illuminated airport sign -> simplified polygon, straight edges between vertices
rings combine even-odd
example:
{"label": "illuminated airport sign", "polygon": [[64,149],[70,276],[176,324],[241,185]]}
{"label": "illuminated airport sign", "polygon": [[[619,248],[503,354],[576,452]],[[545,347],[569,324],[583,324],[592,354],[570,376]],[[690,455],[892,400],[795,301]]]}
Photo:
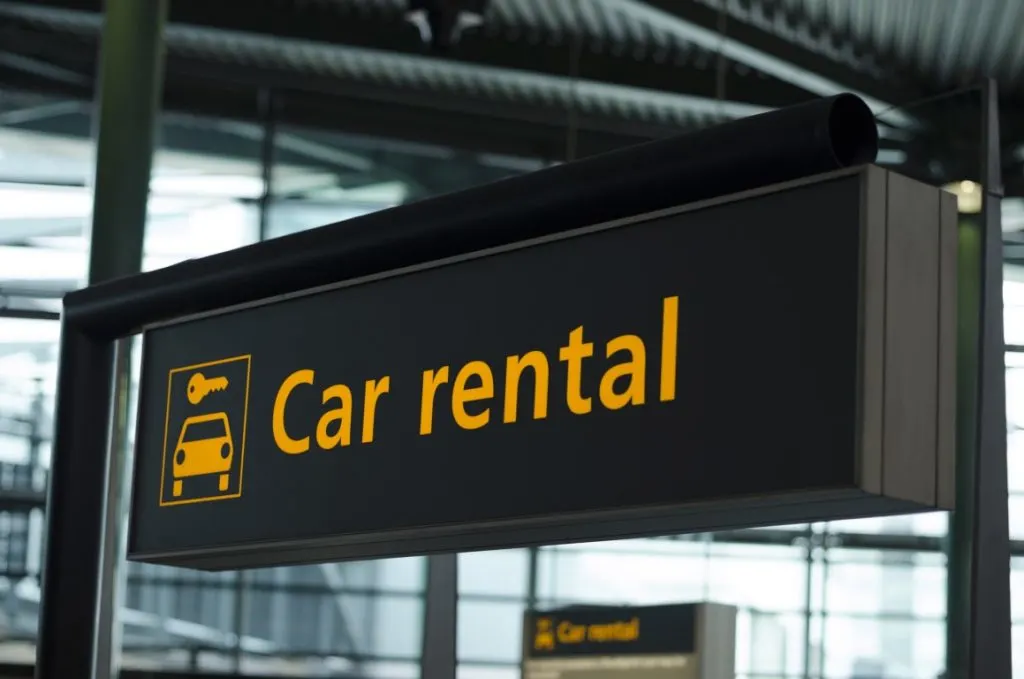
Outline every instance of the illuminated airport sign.
{"label": "illuminated airport sign", "polygon": [[696,605],[629,607],[585,607],[527,613],[525,655],[534,658],[573,655],[598,655],[691,653],[695,652]]}
{"label": "illuminated airport sign", "polygon": [[582,606],[540,611],[528,611],[524,616],[522,668],[523,679],[604,679],[626,675],[652,679],[708,679],[733,676],[736,644],[736,609],[731,606],[709,603],[643,606]]}
{"label": "illuminated airport sign", "polygon": [[952,493],[952,339],[956,217],[938,191],[871,168],[822,177],[508,247],[147,329],[145,333],[129,547],[132,559],[207,568],[236,568],[628,536],[949,507]]}

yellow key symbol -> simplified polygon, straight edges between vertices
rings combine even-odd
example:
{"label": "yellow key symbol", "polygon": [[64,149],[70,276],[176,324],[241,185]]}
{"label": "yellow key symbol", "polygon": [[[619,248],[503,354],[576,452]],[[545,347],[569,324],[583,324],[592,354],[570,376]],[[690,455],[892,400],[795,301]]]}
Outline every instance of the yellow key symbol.
{"label": "yellow key symbol", "polygon": [[222,391],[228,387],[228,379],[222,376],[220,377],[207,378],[201,373],[194,373],[188,382],[187,389],[187,394],[189,402],[194,405],[199,404],[202,399],[211,392],[216,391]]}

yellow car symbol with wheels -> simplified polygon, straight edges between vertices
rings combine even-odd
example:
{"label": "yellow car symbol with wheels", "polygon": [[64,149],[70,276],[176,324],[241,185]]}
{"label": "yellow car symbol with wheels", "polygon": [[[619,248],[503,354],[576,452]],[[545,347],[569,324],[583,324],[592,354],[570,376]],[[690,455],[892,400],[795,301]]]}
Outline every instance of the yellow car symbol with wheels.
{"label": "yellow car symbol with wheels", "polygon": [[224,492],[228,489],[234,449],[230,427],[226,413],[219,412],[188,417],[183,424],[173,456],[173,496],[180,497],[183,491],[183,478],[219,474],[218,485],[219,491]]}

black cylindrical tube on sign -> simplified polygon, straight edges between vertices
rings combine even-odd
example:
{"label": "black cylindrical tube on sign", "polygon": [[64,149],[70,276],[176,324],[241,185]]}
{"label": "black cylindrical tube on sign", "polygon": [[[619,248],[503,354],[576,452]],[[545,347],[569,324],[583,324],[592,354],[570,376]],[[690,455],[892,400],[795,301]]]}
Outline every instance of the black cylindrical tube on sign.
{"label": "black cylindrical tube on sign", "polygon": [[74,292],[68,312],[79,314],[86,325],[103,327],[105,332],[124,334],[150,323],[490,248],[874,161],[878,146],[877,127],[869,107],[855,95],[843,94],[738,120],[707,129],[631,147],[474,188],[384,210],[365,216]]}

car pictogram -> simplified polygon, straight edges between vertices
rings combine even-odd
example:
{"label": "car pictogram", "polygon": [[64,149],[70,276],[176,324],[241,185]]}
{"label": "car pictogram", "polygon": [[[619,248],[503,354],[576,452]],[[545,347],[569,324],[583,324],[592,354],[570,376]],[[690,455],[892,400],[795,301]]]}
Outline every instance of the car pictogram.
{"label": "car pictogram", "polygon": [[217,412],[187,417],[183,424],[173,456],[173,497],[182,496],[184,478],[218,474],[218,490],[224,492],[228,490],[234,450],[234,444],[227,414],[223,412]]}

